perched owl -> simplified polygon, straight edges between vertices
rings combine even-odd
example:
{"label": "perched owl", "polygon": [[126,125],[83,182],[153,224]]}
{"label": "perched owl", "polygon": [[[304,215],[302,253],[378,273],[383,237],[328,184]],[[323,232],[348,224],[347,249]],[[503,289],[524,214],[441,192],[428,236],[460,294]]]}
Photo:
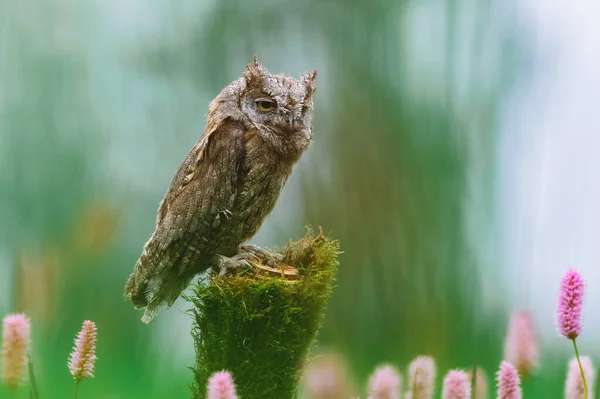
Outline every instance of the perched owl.
{"label": "perched owl", "polygon": [[316,70],[302,75],[300,80],[283,75],[271,75],[256,59],[247,66],[243,76],[226,87],[210,104],[207,125],[201,138],[190,151],[172,180],[169,189],[158,210],[155,231],[145,245],[125,288],[125,295],[136,307],[146,309],[141,321],[148,323],[155,317],[161,306],[171,306],[196,275],[212,267],[223,272],[249,263],[245,260],[252,256],[273,257],[257,246],[243,246],[257,231],[265,218],[272,210],[294,166],[311,142],[312,96],[315,91]]}

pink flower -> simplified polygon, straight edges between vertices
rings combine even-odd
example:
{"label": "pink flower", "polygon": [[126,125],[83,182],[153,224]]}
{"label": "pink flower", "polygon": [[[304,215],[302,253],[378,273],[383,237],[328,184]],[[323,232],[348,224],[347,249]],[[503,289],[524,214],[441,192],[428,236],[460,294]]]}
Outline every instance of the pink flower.
{"label": "pink flower", "polygon": [[520,379],[516,368],[510,363],[506,361],[500,363],[500,368],[497,374],[497,384],[498,392],[497,399],[522,399],[522,393],[520,385]]}
{"label": "pink flower", "polygon": [[444,379],[443,386],[442,399],[471,399],[471,384],[465,372],[460,370],[450,370]]}
{"label": "pink flower", "polygon": [[573,269],[569,269],[562,278],[560,286],[560,292],[558,308],[558,325],[562,335],[569,339],[574,339],[578,337],[581,331],[581,317],[584,289],[584,281],[580,273]]}
{"label": "pink flower", "polygon": [[537,335],[535,329],[533,318],[530,312],[526,310],[522,310],[514,313],[511,318],[508,329],[504,349],[504,358],[515,366],[521,375],[529,375],[534,368],[537,367],[539,360],[539,353]]}
{"label": "pink flower", "polygon": [[400,399],[401,383],[401,376],[393,366],[389,365],[384,365],[377,368],[371,376],[369,382],[369,399]]}
{"label": "pink flower", "polygon": [[4,363],[3,372],[3,378],[6,385],[9,390],[13,390],[17,388],[23,378],[23,374],[24,368],[27,362],[27,349],[30,337],[30,331],[31,331],[29,318],[23,314],[12,314],[4,317],[3,322],[3,359]]}
{"label": "pink flower", "polygon": [[435,377],[436,373],[435,363],[432,357],[426,356],[419,356],[410,363],[409,368],[409,387],[408,391],[413,399],[429,399],[433,398]]}
{"label": "pink flower", "polygon": [[350,384],[346,369],[345,363],[341,357],[333,353],[321,356],[310,364],[305,372],[304,377],[308,395],[312,399],[347,399],[351,393]]}
{"label": "pink flower", "polygon": [[207,399],[237,399],[236,391],[232,376],[229,372],[225,371],[213,373],[208,382],[207,393]]}
{"label": "pink flower", "polygon": [[[585,399],[583,382],[581,376],[579,365],[575,357],[570,360],[568,370],[567,378],[565,386],[565,399]],[[585,375],[588,388],[588,397],[593,397],[594,370],[591,360],[588,356],[580,356],[581,364]]]}
{"label": "pink flower", "polygon": [[69,359],[68,366],[72,375],[78,383],[87,378],[93,377],[94,363],[97,358],[95,355],[95,350],[97,334],[97,329],[94,322],[87,320],[83,322],[82,328],[75,340],[75,345]]}

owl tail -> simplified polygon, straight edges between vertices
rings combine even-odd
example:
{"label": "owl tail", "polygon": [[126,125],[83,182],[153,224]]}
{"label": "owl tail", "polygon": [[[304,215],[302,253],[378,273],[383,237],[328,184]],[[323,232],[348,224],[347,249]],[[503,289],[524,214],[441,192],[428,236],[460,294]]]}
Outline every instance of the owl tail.
{"label": "owl tail", "polygon": [[146,308],[146,309],[141,319],[142,322],[146,324],[150,323],[159,312],[159,308]]}
{"label": "owl tail", "polygon": [[[166,252],[157,250],[153,240],[145,248],[125,286],[125,297],[131,301],[137,309],[146,309],[141,321],[148,324],[159,312],[162,306],[171,306],[190,283],[195,275],[207,269],[209,264],[191,256],[196,252],[190,247],[187,251],[183,251],[175,258],[169,257]],[[152,254],[150,260],[148,254]]]}
{"label": "owl tail", "polygon": [[144,277],[142,259],[141,257],[136,264],[133,271],[128,280],[125,287],[125,297],[131,301],[137,309],[144,308],[148,305],[148,301],[147,297],[148,285],[147,286],[148,279],[146,275]]}
{"label": "owl tail", "polygon": [[125,286],[125,298],[131,301],[136,309],[145,309],[145,313],[141,320],[145,323],[149,323],[158,313],[161,300],[157,300],[152,294],[152,290],[149,284],[156,280],[155,276],[156,268],[147,267],[152,264],[148,258],[149,243],[152,246],[152,239],[147,242],[142,254],[136,263],[133,272],[130,276]]}
{"label": "owl tail", "polygon": [[141,321],[147,324],[152,321],[159,312],[160,308],[164,303],[163,298],[160,297],[156,291],[156,283],[159,277],[152,277],[148,276],[144,273],[143,256],[136,264],[134,271],[130,276],[125,287],[125,297],[133,303],[136,309],[145,309]]}

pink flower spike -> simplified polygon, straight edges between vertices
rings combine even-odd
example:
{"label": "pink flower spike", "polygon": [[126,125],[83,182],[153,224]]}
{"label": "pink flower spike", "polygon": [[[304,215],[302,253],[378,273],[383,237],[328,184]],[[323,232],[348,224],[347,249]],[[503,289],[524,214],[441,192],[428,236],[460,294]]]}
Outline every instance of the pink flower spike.
{"label": "pink flower spike", "polygon": [[69,359],[68,366],[72,375],[78,383],[85,379],[93,377],[94,367],[94,363],[97,358],[95,355],[95,351],[97,334],[97,329],[94,322],[87,320],[83,322],[82,328],[75,340],[75,345]]}
{"label": "pink flower spike", "polygon": [[[581,376],[579,365],[576,358],[574,356],[569,363],[567,378],[565,386],[565,399],[585,399],[583,382]],[[580,356],[580,359],[588,387],[588,397],[592,399],[593,395],[594,369],[591,360],[588,356]]]}
{"label": "pink flower spike", "polygon": [[520,385],[520,379],[516,367],[504,360],[500,365],[500,368],[497,374],[497,386],[498,390],[497,399],[522,399],[522,393]]}
{"label": "pink flower spike", "polygon": [[408,392],[412,399],[429,399],[433,398],[434,390],[434,385],[436,373],[435,363],[432,357],[426,356],[419,356],[413,360],[409,366],[409,382],[408,380],[409,387]]}
{"label": "pink flower spike", "polygon": [[209,378],[207,390],[207,399],[237,399],[236,391],[232,376],[229,372],[225,371],[221,371],[215,373]]}
{"label": "pink flower spike", "polygon": [[30,320],[25,314],[12,314],[4,317],[3,322],[3,336],[2,357],[4,362],[3,373],[3,379],[6,385],[9,390],[15,390],[23,379],[24,369],[27,362],[27,349],[30,337]]}
{"label": "pink flower spike", "polygon": [[401,385],[401,377],[397,370],[392,365],[384,365],[377,368],[371,376],[369,382],[369,399],[400,399]]}
{"label": "pink flower spike", "polygon": [[524,376],[530,375],[535,367],[539,365],[539,356],[538,341],[533,318],[531,312],[524,310],[514,312],[510,320],[505,342],[504,351],[504,358],[515,366],[520,374]]}
{"label": "pink flower spike", "polygon": [[335,353],[331,353],[322,356],[310,363],[305,372],[304,377],[307,393],[311,399],[347,399],[351,392],[349,379],[344,360]]}
{"label": "pink flower spike", "polygon": [[558,324],[561,334],[567,338],[572,340],[578,337],[581,331],[581,317],[584,289],[584,281],[580,273],[574,269],[569,269],[562,278],[560,286],[560,292],[558,308]]}
{"label": "pink flower spike", "polygon": [[450,370],[444,379],[443,386],[442,399],[471,399],[471,382],[468,378],[466,372],[459,370]]}

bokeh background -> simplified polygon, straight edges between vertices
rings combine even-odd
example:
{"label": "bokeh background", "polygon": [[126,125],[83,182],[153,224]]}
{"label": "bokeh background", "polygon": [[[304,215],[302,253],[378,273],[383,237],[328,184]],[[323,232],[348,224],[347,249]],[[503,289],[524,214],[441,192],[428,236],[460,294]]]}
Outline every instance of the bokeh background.
{"label": "bokeh background", "polygon": [[578,267],[588,280],[585,327],[579,344],[583,353],[600,356],[600,291],[598,287],[600,200],[599,118],[600,90],[600,2],[583,0],[575,7],[559,0],[307,0],[303,1],[1,0],[0,5],[0,314],[22,310],[32,317],[34,362],[42,398],[70,396],[74,385],[65,363],[83,319],[95,320],[99,330],[97,376],[81,385],[81,398],[188,398],[193,352],[187,302],[179,301],[147,327],[122,296],[123,285],[153,228],[157,208],[177,167],[203,131],[208,103],[228,83],[238,77],[255,54],[272,71],[295,75],[315,67],[319,70],[313,146],[297,166],[277,206],[252,242],[274,248],[304,234],[305,224],[320,226],[342,242],[338,281],[315,352],[331,348],[344,356],[358,385],[363,383],[376,365],[387,360],[402,368],[419,353],[435,356],[440,375],[452,367],[468,368],[475,362],[493,374],[501,358],[507,318],[514,309],[532,309],[542,340],[541,370],[525,387],[528,397],[560,397],[571,346],[555,332],[554,315],[558,280],[567,267]]}

